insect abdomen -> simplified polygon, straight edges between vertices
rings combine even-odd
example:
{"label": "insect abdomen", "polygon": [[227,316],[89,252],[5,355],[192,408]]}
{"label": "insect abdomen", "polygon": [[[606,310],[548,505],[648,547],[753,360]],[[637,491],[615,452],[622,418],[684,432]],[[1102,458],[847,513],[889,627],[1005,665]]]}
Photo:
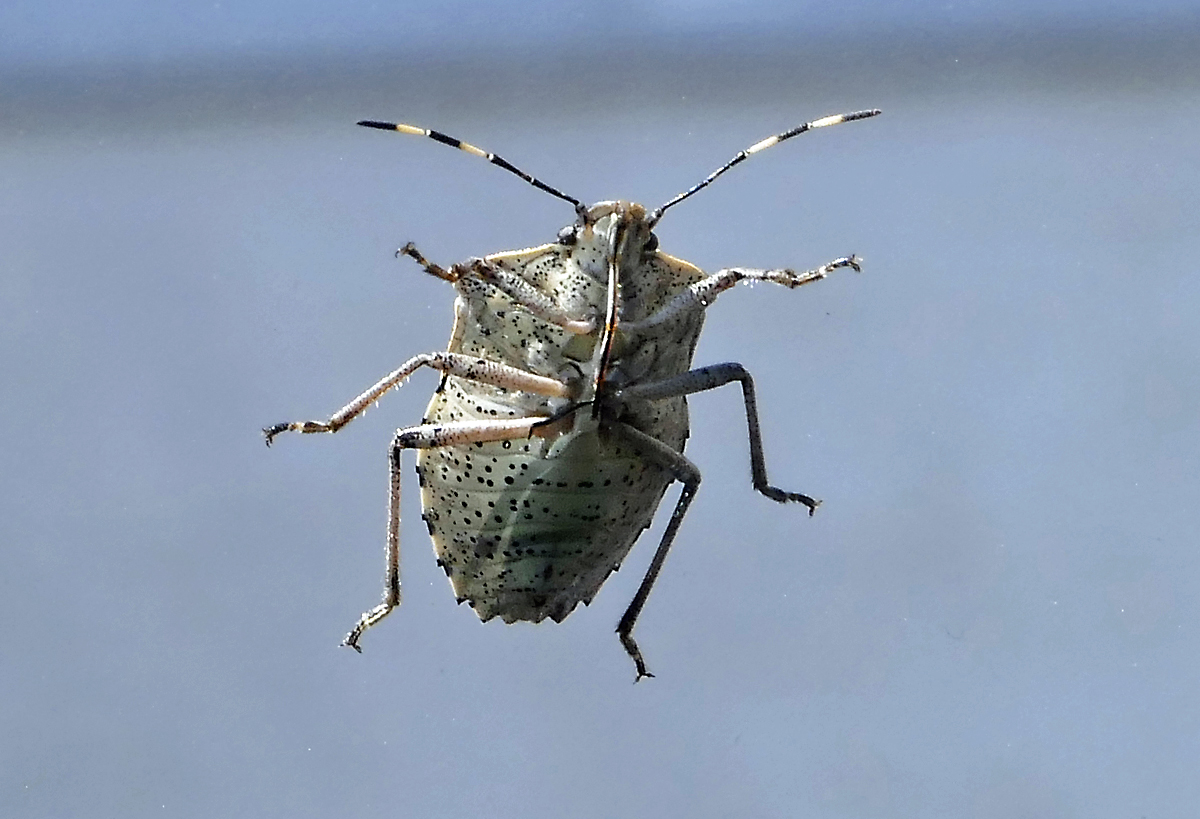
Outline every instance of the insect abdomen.
{"label": "insect abdomen", "polygon": [[483,621],[498,616],[509,623],[521,620],[538,622],[548,617],[561,622],[581,601],[589,603],[609,573],[618,566],[649,522],[671,477],[644,460],[604,445],[599,434],[585,434],[573,441],[557,458],[525,450],[538,444],[500,443],[422,451],[419,461],[424,515],[441,564],[459,599],[469,602]]}

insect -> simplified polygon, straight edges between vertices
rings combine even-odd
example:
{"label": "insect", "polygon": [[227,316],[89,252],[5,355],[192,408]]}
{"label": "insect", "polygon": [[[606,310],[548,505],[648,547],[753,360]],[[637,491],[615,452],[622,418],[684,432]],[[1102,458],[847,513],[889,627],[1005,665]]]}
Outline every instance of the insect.
{"label": "insect", "polygon": [[649,525],[668,486],[676,480],[684,486],[648,569],[616,631],[636,667],[636,680],[651,676],[633,636],[634,627],[701,481],[700,471],[682,454],[689,431],[686,396],[732,383],[740,384],[745,404],[753,488],[776,502],[800,502],[812,513],[820,502],[807,495],[782,490],[768,483],[752,376],[738,363],[690,368],[707,306],[740,281],[768,282],[792,288],[820,280],[838,268],[861,269],[855,256],[842,257],[812,270],[727,268],[711,274],[659,250],[654,228],[667,211],[755,153],[811,130],[876,116],[876,109],[820,118],[758,142],[685,191],[653,210],[627,201],[604,201],[588,206],[533,177],[498,156],[441,133],[404,124],[364,121],[358,125],[430,138],[485,159],[575,207],[575,219],[548,245],[471,259],[445,269],[427,260],[410,242],[397,251],[456,288],[455,319],[447,351],[417,354],[326,420],[282,423],[263,429],[268,447],[281,432],[335,433],[422,366],[441,372],[440,382],[420,424],[397,430],[391,445],[385,588],[382,602],[364,613],[343,642],[358,651],[363,634],[399,605],[401,453],[416,448],[424,521],[459,603],[468,602],[482,621],[562,621],[581,602],[588,604]]}

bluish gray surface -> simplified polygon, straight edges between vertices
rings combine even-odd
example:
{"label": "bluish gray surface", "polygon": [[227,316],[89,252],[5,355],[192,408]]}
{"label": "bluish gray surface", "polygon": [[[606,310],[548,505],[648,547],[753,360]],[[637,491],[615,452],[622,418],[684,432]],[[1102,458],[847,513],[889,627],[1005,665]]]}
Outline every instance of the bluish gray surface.
{"label": "bluish gray surface", "polygon": [[657,40],[693,37],[697,48],[712,47],[714,38],[775,33],[849,37],[866,30],[911,36],[935,30],[989,27],[1029,29],[1053,25],[1138,25],[1148,21],[1196,20],[1197,8],[1188,0],[1007,0],[1003,2],[946,2],[942,0],[802,0],[750,0],[734,4],[711,0],[632,0],[603,4],[581,0],[522,0],[501,6],[464,0],[329,3],[313,0],[193,3],[186,0],[115,0],[97,5],[71,0],[11,0],[0,7],[0,30],[3,34],[0,67],[30,62],[45,66],[108,59],[165,64],[216,55],[231,59],[301,50],[381,50],[401,48],[411,53],[445,54],[460,50],[511,58],[514,51],[538,51],[563,45],[587,49],[604,40],[609,48],[623,47],[639,36]]}
{"label": "bluish gray surface", "polygon": [[[607,89],[595,106],[528,105],[504,119],[463,92],[489,65],[438,90],[343,91],[276,121],[237,101],[257,95],[251,73],[215,117],[172,124],[120,105],[52,128],[41,114],[0,142],[0,350],[3,366],[0,508],[0,812],[7,816],[339,816],[1190,817],[1200,802],[1196,531],[1200,531],[1199,104],[1194,84],[1090,82],[1091,65],[1039,85],[1037,72],[957,75],[952,60],[917,71],[885,57],[845,84],[837,66],[782,95],[779,76],[743,72],[751,44],[694,62],[690,97],[668,82]],[[394,427],[417,421],[436,378],[421,375],[338,436],[283,439],[268,452],[257,429],[278,420],[324,416],[409,355],[445,345],[452,292],[391,252],[410,238],[439,263],[550,240],[571,210],[474,158],[423,141],[353,128],[355,118],[405,118],[485,145],[579,198],[663,202],[748,144],[809,117],[878,104],[885,116],[802,137],[756,157],[663,219],[662,247],[709,269],[735,264],[811,266],[852,251],[867,267],[791,293],[764,286],[731,291],[712,310],[697,362],[742,361],[756,376],[773,481],[826,500],[814,519],[753,494],[737,390],[695,397],[690,453],[706,480],[636,633],[656,678],[639,684],[612,631],[648,562],[661,520],[592,604],[559,625],[482,625],[453,599],[419,522],[415,490],[405,496],[404,606],[351,653],[337,641],[381,589],[388,441]],[[590,93],[579,77],[562,79],[571,96]]]}

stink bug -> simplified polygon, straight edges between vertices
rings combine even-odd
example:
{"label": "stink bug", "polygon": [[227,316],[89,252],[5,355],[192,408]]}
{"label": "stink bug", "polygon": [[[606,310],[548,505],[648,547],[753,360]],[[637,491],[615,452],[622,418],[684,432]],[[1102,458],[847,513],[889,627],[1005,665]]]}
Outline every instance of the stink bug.
{"label": "stink bug", "polygon": [[752,377],[736,362],[690,368],[707,306],[740,281],[765,281],[793,288],[822,279],[837,268],[860,268],[853,254],[812,270],[728,268],[711,274],[658,250],[654,227],[666,212],[751,155],[810,130],[875,116],[877,109],[817,119],[754,144],[695,185],[652,211],[626,201],[603,201],[589,207],[488,152],[438,132],[401,124],[364,121],[358,125],[427,137],[489,160],[539,189],[574,205],[576,217],[551,244],[469,260],[446,269],[428,261],[410,242],[398,251],[456,288],[455,321],[447,350],[412,357],[325,421],[281,423],[264,429],[268,446],[280,432],[336,432],[423,365],[441,372],[441,380],[420,424],[397,430],[390,449],[391,480],[383,602],[365,612],[343,642],[359,651],[362,635],[400,604],[399,564],[401,453],[415,447],[424,518],[438,557],[460,603],[468,602],[482,621],[562,621],[581,601],[588,604],[649,524],[668,485],[679,480],[684,486],[646,575],[616,629],[622,644],[636,665],[637,680],[650,675],[631,633],[701,481],[699,470],[682,454],[689,431],[686,396],[734,382],[741,384],[748,427],[753,488],[776,502],[800,502],[812,513],[820,502],[804,494],[784,491],[768,484]]}

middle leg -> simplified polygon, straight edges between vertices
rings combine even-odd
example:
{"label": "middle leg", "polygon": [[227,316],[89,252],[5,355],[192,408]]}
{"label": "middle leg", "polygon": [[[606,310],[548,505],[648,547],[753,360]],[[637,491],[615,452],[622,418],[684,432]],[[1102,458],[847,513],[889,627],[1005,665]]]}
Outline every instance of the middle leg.
{"label": "middle leg", "polygon": [[739,363],[725,363],[698,368],[660,381],[630,386],[616,392],[613,397],[620,401],[655,400],[692,394],[713,389],[736,381],[741,384],[748,428],[753,487],[767,497],[778,502],[799,502],[808,507],[810,517],[821,502],[805,494],[785,491],[772,485],[768,481],[754,386],[752,376]]}
{"label": "middle leg", "polygon": [[284,422],[263,429],[268,447],[276,436],[286,430],[304,433],[335,433],[390,390],[396,387],[422,366],[427,366],[443,373],[476,382],[558,398],[569,398],[573,393],[571,386],[555,379],[540,376],[512,366],[454,352],[435,352],[415,356],[377,382],[325,421]]}

